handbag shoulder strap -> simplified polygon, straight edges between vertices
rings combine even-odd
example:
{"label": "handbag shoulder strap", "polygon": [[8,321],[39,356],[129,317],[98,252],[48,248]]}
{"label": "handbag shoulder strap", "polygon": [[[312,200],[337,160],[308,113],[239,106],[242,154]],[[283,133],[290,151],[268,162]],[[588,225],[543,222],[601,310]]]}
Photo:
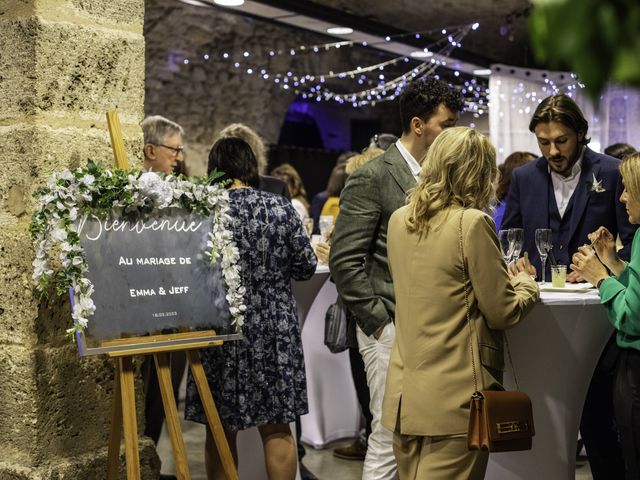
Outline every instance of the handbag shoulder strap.
{"label": "handbag shoulder strap", "polygon": [[[469,342],[470,346],[474,385],[475,391],[478,391],[477,375],[476,371],[473,347],[473,334],[470,316],[469,296],[467,282],[466,259],[464,255],[463,238],[463,224],[464,208],[461,212],[459,226],[459,244],[462,261],[462,278],[464,287],[465,301],[466,315],[469,331]],[[519,387],[512,359],[506,332],[504,332],[504,338],[509,361],[513,373],[516,389],[519,390]]]}
{"label": "handbag shoulder strap", "polygon": [[459,228],[459,245],[462,262],[462,281],[464,288],[464,293],[466,316],[469,332],[469,342],[471,353],[471,358],[474,386],[474,392],[478,392],[478,386],[474,352],[473,345],[473,335],[470,317],[469,295],[467,281],[466,259],[464,254],[463,239],[463,224],[464,210],[463,208],[460,215]]}

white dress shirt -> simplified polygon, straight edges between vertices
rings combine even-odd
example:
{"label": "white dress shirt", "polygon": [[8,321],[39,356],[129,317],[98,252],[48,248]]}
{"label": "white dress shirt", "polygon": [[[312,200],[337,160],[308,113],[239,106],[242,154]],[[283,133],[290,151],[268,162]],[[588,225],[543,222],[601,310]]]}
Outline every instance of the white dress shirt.
{"label": "white dress shirt", "polygon": [[395,144],[401,154],[406,162],[412,174],[417,182],[419,182],[419,175],[421,168],[420,164],[416,160],[409,151],[402,143],[400,139],[398,139]]}
{"label": "white dress shirt", "polygon": [[561,217],[563,217],[571,197],[577,186],[580,178],[582,161],[584,153],[584,147],[583,147],[579,157],[573,167],[569,176],[565,177],[554,171],[548,167],[550,172],[554,190],[554,194],[557,206]]}

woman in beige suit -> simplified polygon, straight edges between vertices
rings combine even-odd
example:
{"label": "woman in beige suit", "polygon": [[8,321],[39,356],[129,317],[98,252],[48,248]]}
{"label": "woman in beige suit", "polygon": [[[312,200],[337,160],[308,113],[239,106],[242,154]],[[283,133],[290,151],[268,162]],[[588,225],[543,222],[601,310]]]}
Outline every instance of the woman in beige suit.
{"label": "woman in beige suit", "polygon": [[[522,259],[508,271],[504,263],[491,216],[483,212],[494,202],[495,193],[492,182],[497,173],[494,148],[486,137],[467,127],[445,129],[433,143],[422,166],[420,183],[410,194],[408,204],[391,215],[388,230],[388,257],[396,298],[396,335],[391,354],[382,413],[382,423],[394,432],[394,448],[400,479],[450,480],[483,478],[488,460],[487,452],[468,451],[466,439],[470,398],[475,389],[472,362],[476,366],[478,389],[500,389],[504,364],[503,349],[503,331],[516,325],[538,298],[539,292],[537,285],[527,272],[528,260]],[[473,343],[473,359],[466,311],[461,242],[464,254]]]}

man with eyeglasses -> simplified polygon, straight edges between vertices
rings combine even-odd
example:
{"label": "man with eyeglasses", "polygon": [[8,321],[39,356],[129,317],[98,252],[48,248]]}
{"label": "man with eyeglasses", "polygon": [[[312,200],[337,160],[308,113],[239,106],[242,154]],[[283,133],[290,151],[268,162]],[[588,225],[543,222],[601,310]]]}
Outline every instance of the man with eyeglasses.
{"label": "man with eyeglasses", "polygon": [[[184,173],[184,149],[182,142],[184,131],[180,125],[161,116],[157,115],[146,117],[140,124],[143,130],[144,146],[144,170],[167,174],[173,174]],[[152,439],[157,446],[164,420],[164,409],[155,367],[152,356],[147,356],[143,365],[143,377],[145,396],[145,423],[144,434]],[[186,357],[184,352],[172,352],[170,358],[171,378],[175,398],[178,403],[178,392],[186,366]],[[160,474],[159,480],[175,480],[176,476]]]}
{"label": "man with eyeglasses", "polygon": [[146,117],[141,124],[144,138],[144,169],[156,172],[168,174],[175,173],[181,173],[184,160],[184,148],[182,145],[182,141],[184,133],[183,129],[180,125],[165,118],[159,115]]}

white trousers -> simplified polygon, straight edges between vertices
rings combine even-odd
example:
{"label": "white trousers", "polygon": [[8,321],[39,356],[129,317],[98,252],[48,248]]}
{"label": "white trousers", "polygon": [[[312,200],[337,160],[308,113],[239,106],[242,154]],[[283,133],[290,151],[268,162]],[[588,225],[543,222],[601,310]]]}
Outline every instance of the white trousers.
{"label": "white trousers", "polygon": [[378,340],[363,333],[361,329],[357,326],[357,336],[359,351],[362,356],[367,377],[367,381],[370,393],[370,410],[373,418],[371,427],[372,431],[369,437],[366,456],[363,468],[362,480],[392,480],[397,479],[397,467],[393,449],[393,433],[382,425],[380,421],[387,373],[391,349],[395,335],[395,324],[391,321],[384,328]]}

